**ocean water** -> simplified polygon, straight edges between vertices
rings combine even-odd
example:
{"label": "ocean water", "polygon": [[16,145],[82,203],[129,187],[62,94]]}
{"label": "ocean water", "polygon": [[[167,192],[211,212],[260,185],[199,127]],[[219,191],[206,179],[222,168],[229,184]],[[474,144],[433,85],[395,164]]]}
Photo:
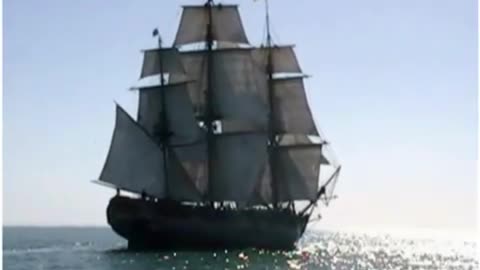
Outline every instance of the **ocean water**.
{"label": "ocean water", "polygon": [[228,250],[213,252],[160,252],[138,253],[125,251],[126,242],[117,236],[108,228],[61,227],[55,228],[15,227],[3,227],[3,268],[9,270],[55,269],[144,270],[153,269],[157,270],[210,269],[328,269],[336,270],[347,269],[479,269],[479,264],[476,255],[476,243],[472,241],[460,240],[395,237],[387,234],[370,235],[372,234],[323,231],[307,231],[299,244],[298,250],[287,252],[273,252],[255,249],[241,250]]}

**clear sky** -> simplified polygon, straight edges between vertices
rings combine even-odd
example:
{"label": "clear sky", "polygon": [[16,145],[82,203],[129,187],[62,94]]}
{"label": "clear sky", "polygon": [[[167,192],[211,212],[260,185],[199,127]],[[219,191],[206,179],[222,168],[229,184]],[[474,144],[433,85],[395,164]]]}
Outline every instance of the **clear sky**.
{"label": "clear sky", "polygon": [[[343,166],[341,178],[337,188],[338,199],[323,213],[324,220],[317,226],[407,228],[424,228],[469,230],[474,229],[476,218],[477,100],[477,8],[475,0],[344,0],[280,1],[271,0],[271,10],[275,41],[279,43],[296,44],[296,52],[304,70],[312,76],[307,83],[310,102],[317,123],[330,141]],[[138,95],[126,89],[135,83],[140,73],[141,49],[154,47],[155,43],[151,36],[152,29],[158,26],[166,43],[172,42],[180,16],[180,4],[199,3],[203,1],[126,0],[104,1],[92,0],[72,1],[50,0],[4,0],[4,125],[3,182],[4,224],[42,225],[87,224],[106,225],[105,208],[114,191],[88,182],[98,177],[108,150],[114,122],[114,99],[135,116]],[[264,26],[262,1],[239,0],[245,28],[252,43],[261,43]]]}

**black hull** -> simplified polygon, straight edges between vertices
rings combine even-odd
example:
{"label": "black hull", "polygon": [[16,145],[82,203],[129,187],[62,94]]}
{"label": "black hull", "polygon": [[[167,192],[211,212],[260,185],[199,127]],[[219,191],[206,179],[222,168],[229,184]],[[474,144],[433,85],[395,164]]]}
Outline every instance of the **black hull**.
{"label": "black hull", "polygon": [[107,216],[108,222],[114,231],[128,241],[129,249],[139,250],[158,249],[169,250],[173,249],[195,250],[235,249],[252,247],[270,249],[279,249],[284,250],[293,249],[297,240],[303,235],[309,217],[301,217],[289,211],[271,210],[220,210],[207,207],[195,207],[172,202],[155,202],[118,196],[111,199],[107,209]]}

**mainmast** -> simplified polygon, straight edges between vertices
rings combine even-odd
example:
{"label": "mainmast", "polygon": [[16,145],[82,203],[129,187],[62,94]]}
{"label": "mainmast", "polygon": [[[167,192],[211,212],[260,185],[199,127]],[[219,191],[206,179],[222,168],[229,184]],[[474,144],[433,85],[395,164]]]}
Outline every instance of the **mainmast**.
{"label": "mainmast", "polygon": [[159,138],[163,151],[163,169],[165,181],[165,185],[166,195],[167,197],[169,194],[169,187],[168,182],[169,184],[168,173],[168,157],[169,139],[170,133],[168,129],[167,108],[165,93],[165,83],[163,62],[162,51],[162,40],[156,28],[153,33],[153,37],[158,36],[158,55],[159,65],[160,81],[161,103],[162,108],[161,113],[161,124],[159,127],[160,131],[159,134]]}
{"label": "mainmast", "polygon": [[268,148],[269,162],[271,174],[271,179],[272,201],[275,208],[278,202],[277,193],[275,171],[274,152],[276,145],[277,147],[276,134],[274,128],[274,121],[273,117],[274,111],[273,74],[273,68],[272,45],[272,41],[270,29],[270,25],[269,10],[268,0],[265,0],[266,10],[267,45],[267,51],[268,49],[267,58],[267,63],[268,85],[269,114],[268,135],[269,146]]}
{"label": "mainmast", "polygon": [[207,88],[205,92],[206,113],[204,122],[207,129],[207,158],[208,166],[207,164],[208,178],[208,186],[207,199],[211,199],[212,183],[211,179],[212,173],[214,169],[212,157],[213,159],[214,127],[213,123],[214,119],[214,115],[212,103],[213,97],[212,93],[213,87],[213,79],[214,77],[212,65],[213,65],[213,41],[212,10],[213,0],[207,0],[205,6],[208,10],[208,18],[206,39],[207,55]]}

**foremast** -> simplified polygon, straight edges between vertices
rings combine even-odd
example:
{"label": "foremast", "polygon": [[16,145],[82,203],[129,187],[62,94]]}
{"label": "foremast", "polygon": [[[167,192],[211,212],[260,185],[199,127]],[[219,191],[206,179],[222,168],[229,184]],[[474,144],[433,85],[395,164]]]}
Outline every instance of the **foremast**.
{"label": "foremast", "polygon": [[[274,76],[273,49],[275,46],[272,39],[270,19],[269,0],[265,0],[265,12],[266,34],[267,62],[266,68],[268,87],[269,119],[268,131],[269,149],[269,163],[271,171],[272,204],[275,208],[280,206],[278,203],[278,191],[277,187],[278,183],[275,156],[276,149],[280,147],[278,137],[283,135],[277,133],[276,130],[274,117],[275,111],[275,95]],[[336,164],[336,167],[334,171],[326,181],[321,185],[314,198],[310,198],[310,203],[299,212],[300,215],[310,215],[317,203],[324,196],[326,204],[331,198],[327,198],[327,191],[326,189],[329,185],[333,187],[340,173],[341,166]],[[326,141],[322,141],[315,144],[305,142],[292,145],[295,146],[309,148],[322,147],[328,143]],[[295,212],[295,207],[294,200],[288,200],[287,208],[288,207]],[[333,188],[329,191],[331,197],[332,196]],[[312,135],[318,135],[316,130]]]}
{"label": "foremast", "polygon": [[[163,150],[162,152],[163,158],[163,170],[165,182],[165,190],[169,191],[169,175],[168,160],[169,144],[170,132],[168,126],[167,111],[167,107],[165,89],[165,77],[163,65],[163,58],[161,53],[159,53],[158,59],[159,65],[160,81],[160,85],[161,107],[162,105],[161,114],[161,122],[156,125],[158,129],[157,134],[158,138]],[[162,39],[160,34],[158,33],[158,29],[154,29],[153,36],[158,36],[158,48],[159,52],[163,51],[162,50]],[[169,194],[168,191],[166,195],[168,199]]]}
{"label": "foremast", "polygon": [[268,127],[268,156],[270,169],[271,179],[272,205],[277,208],[278,197],[277,199],[276,174],[274,155],[274,150],[277,146],[276,133],[274,129],[274,122],[273,118],[274,108],[273,83],[273,70],[272,43],[272,39],[270,29],[270,24],[269,7],[268,0],[265,0],[266,17],[267,39],[266,43],[267,49],[267,64],[266,69],[267,75],[268,97],[269,108]]}

